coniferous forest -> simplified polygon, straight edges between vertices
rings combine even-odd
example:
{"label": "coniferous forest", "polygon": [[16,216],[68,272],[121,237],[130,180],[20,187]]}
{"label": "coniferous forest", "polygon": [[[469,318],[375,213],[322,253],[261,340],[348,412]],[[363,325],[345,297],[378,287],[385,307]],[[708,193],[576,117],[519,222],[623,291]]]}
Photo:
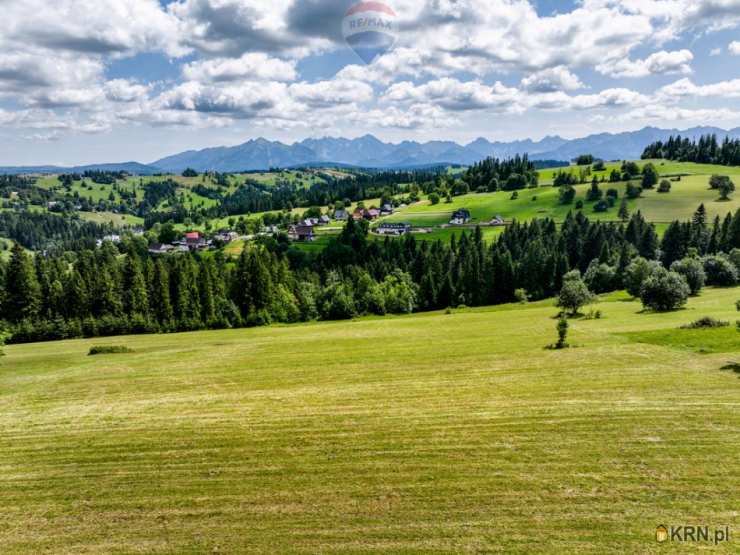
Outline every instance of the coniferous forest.
{"label": "coniferous forest", "polygon": [[697,141],[692,141],[686,137],[682,138],[680,135],[675,137],[671,136],[666,142],[659,141],[647,146],[642,156],[643,159],[657,159],[662,158],[675,161],[690,162],[736,166],[740,165],[740,140],[734,140],[726,137],[720,145],[716,135],[709,135],[703,136]]}
{"label": "coniferous forest", "polygon": [[0,303],[10,342],[224,328],[327,319],[342,320],[365,314],[405,313],[465,306],[474,306],[543,299],[558,294],[567,273],[578,269],[590,291],[598,294],[627,287],[628,267],[636,260],[659,261],[667,268],[687,257],[703,261],[709,285],[732,285],[738,280],[736,266],[740,265],[740,212],[708,223],[702,206],[689,222],[673,222],[660,241],[654,228],[638,211],[626,224],[591,222],[583,214],[569,215],[561,227],[546,219],[510,225],[492,245],[485,244],[479,227],[447,243],[418,241],[409,235],[403,239],[370,240],[367,223],[350,220],[342,232],[322,252],[312,253],[291,248],[287,242],[268,237],[246,247],[236,261],[219,252],[168,256],[149,255],[145,239],[129,235],[118,246],[107,242],[100,248],[31,255],[16,243],[8,262],[0,265]]}

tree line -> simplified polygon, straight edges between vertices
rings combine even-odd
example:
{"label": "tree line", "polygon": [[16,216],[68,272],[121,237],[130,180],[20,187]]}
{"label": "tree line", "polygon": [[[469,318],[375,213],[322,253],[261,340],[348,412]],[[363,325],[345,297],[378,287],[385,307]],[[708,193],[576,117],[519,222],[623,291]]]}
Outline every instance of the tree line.
{"label": "tree line", "polygon": [[526,154],[522,156],[518,155],[510,159],[502,160],[495,158],[488,158],[471,166],[463,175],[463,180],[472,191],[481,191],[494,192],[500,190],[510,191],[537,186],[538,180],[538,175],[535,164],[529,160]]}
{"label": "tree line", "polygon": [[675,136],[670,136],[666,142],[658,141],[646,147],[642,156],[643,159],[666,159],[676,161],[723,165],[728,166],[740,166],[740,140],[726,137],[720,145],[715,134],[700,137],[697,141],[693,141],[687,137]]}
{"label": "tree line", "polygon": [[561,227],[548,219],[511,224],[493,244],[485,244],[480,228],[453,238],[448,243],[417,241],[412,235],[401,239],[371,240],[366,223],[349,220],[341,234],[319,253],[305,253],[275,238],[248,245],[235,262],[221,254],[187,254],[159,257],[148,256],[144,238],[131,237],[121,248],[106,242],[102,248],[32,256],[16,245],[9,262],[0,266],[0,306],[13,342],[88,336],[224,328],[321,319],[345,319],[364,314],[404,313],[461,306],[476,306],[552,297],[561,291],[566,274],[578,270],[591,292],[602,293],[630,286],[627,269],[638,258],[668,268],[687,258],[699,259],[708,274],[708,284],[729,285],[736,283],[740,261],[740,212],[707,223],[705,212],[698,210],[691,222],[675,222],[660,242],[653,226],[636,212],[626,224],[591,222],[581,213],[569,214]]}

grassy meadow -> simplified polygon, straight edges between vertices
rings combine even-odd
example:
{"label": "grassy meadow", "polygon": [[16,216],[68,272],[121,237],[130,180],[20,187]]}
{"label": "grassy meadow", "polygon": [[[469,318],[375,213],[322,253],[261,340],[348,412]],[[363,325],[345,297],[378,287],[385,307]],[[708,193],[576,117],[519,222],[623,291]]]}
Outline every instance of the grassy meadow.
{"label": "grassy meadow", "polygon": [[[74,341],[7,347],[0,361],[0,541],[3,553],[364,553],[587,553],[600,554],[688,552],[738,553],[738,540],[718,546],[655,543],[657,524],[728,525],[736,536],[740,527],[740,375],[721,367],[740,360],[740,335],[734,328],[688,331],[677,328],[706,315],[734,322],[740,289],[708,289],[683,310],[668,314],[645,313],[622,292],[605,298],[597,306],[604,318],[571,320],[570,350],[553,351],[543,348],[556,339],[553,301],[429,314],[241,330]],[[133,353],[86,356],[94,345],[127,346]]]}
{"label": "grassy meadow", "polygon": [[[604,192],[611,187],[618,191],[620,200],[605,213],[595,213],[593,207],[595,203],[585,201],[590,184],[575,186],[577,193],[574,203],[570,205],[560,205],[558,188],[551,186],[553,173],[561,169],[540,171],[540,187],[518,191],[518,199],[512,200],[512,192],[504,191],[493,193],[473,193],[452,198],[453,203],[432,205],[427,199],[395,214],[388,220],[398,222],[405,221],[417,226],[435,226],[447,223],[455,210],[462,208],[470,210],[473,223],[486,223],[499,214],[506,220],[528,221],[535,218],[551,218],[561,223],[569,211],[575,210],[575,202],[579,199],[584,201],[583,213],[591,219],[606,221],[618,221],[618,209],[626,188],[626,183],[604,183],[599,185]],[[658,193],[657,188],[644,191],[641,198],[627,201],[630,211],[640,210],[649,221],[664,227],[673,220],[688,220],[700,204],[704,203],[710,218],[721,217],[740,208],[740,194],[732,194],[730,201],[720,201],[718,192],[709,188],[709,178],[714,173],[729,175],[740,185],[740,168],[683,163],[653,161],[661,175],[682,174],[681,181],[673,182],[671,193]],[[597,176],[608,174],[611,169],[620,165],[610,164],[605,172],[595,172]]]}

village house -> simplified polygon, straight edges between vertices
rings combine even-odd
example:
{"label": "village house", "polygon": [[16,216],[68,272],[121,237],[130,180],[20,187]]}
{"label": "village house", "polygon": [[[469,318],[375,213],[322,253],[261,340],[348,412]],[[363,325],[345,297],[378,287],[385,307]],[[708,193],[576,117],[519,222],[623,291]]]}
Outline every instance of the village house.
{"label": "village house", "polygon": [[310,242],[315,240],[315,236],[313,226],[298,224],[300,225],[291,225],[288,229],[288,235],[289,239],[293,241],[304,242]]}
{"label": "village house", "polygon": [[185,233],[185,239],[184,246],[191,250],[200,250],[205,249],[210,247],[210,242],[206,241],[204,237],[197,231]]}
{"label": "village house", "polygon": [[454,212],[451,219],[449,223],[452,225],[464,225],[470,222],[471,216],[469,210],[463,208]]}
{"label": "village house", "polygon": [[110,242],[116,244],[120,243],[121,239],[120,235],[116,234],[110,234],[112,235],[107,235],[102,238],[97,240],[96,243],[97,246],[100,247],[102,246],[104,242]]}
{"label": "village house", "polygon": [[384,204],[381,208],[380,212],[380,216],[383,216],[381,217],[392,215],[394,211],[392,205],[388,204]]}
{"label": "village house", "polygon": [[331,223],[331,219],[326,215],[322,215],[319,219],[319,225],[327,225]]}
{"label": "village house", "polygon": [[382,223],[377,229],[376,233],[383,235],[392,235],[399,236],[404,235],[411,232],[412,226],[408,223]]}
{"label": "village house", "polygon": [[489,223],[490,226],[501,226],[505,225],[505,222],[502,216],[498,215],[492,219]]}
{"label": "village house", "polygon": [[238,235],[236,232],[223,230],[214,235],[214,240],[222,242],[227,244],[232,242],[238,239]]}
{"label": "village house", "polygon": [[172,245],[155,243],[148,248],[148,252],[155,255],[162,254],[166,254],[174,250],[175,247]]}
{"label": "village house", "polygon": [[345,221],[349,219],[349,215],[347,211],[343,209],[339,210],[335,210],[334,215],[333,214],[334,220],[341,221]]}

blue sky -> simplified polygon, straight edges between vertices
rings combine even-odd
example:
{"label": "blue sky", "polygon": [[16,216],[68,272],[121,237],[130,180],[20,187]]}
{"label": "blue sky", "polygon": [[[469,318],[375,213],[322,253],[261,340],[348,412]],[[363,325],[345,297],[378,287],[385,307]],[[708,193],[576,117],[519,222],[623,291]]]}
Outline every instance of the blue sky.
{"label": "blue sky", "polygon": [[[181,150],[237,144],[256,137],[292,142],[309,137],[375,135],[387,141],[447,139],[465,143],[482,136],[492,140],[535,139],[554,134],[570,137],[637,129],[647,125],[671,128],[713,125],[729,129],[740,125],[740,0],[387,0],[362,5],[345,19],[351,0],[62,0],[6,0],[3,4],[5,22],[0,35],[0,165],[67,164],[133,160],[149,162]],[[388,28],[396,43],[368,65],[349,47],[345,35],[379,20]],[[382,2],[396,15],[378,7]]]}

